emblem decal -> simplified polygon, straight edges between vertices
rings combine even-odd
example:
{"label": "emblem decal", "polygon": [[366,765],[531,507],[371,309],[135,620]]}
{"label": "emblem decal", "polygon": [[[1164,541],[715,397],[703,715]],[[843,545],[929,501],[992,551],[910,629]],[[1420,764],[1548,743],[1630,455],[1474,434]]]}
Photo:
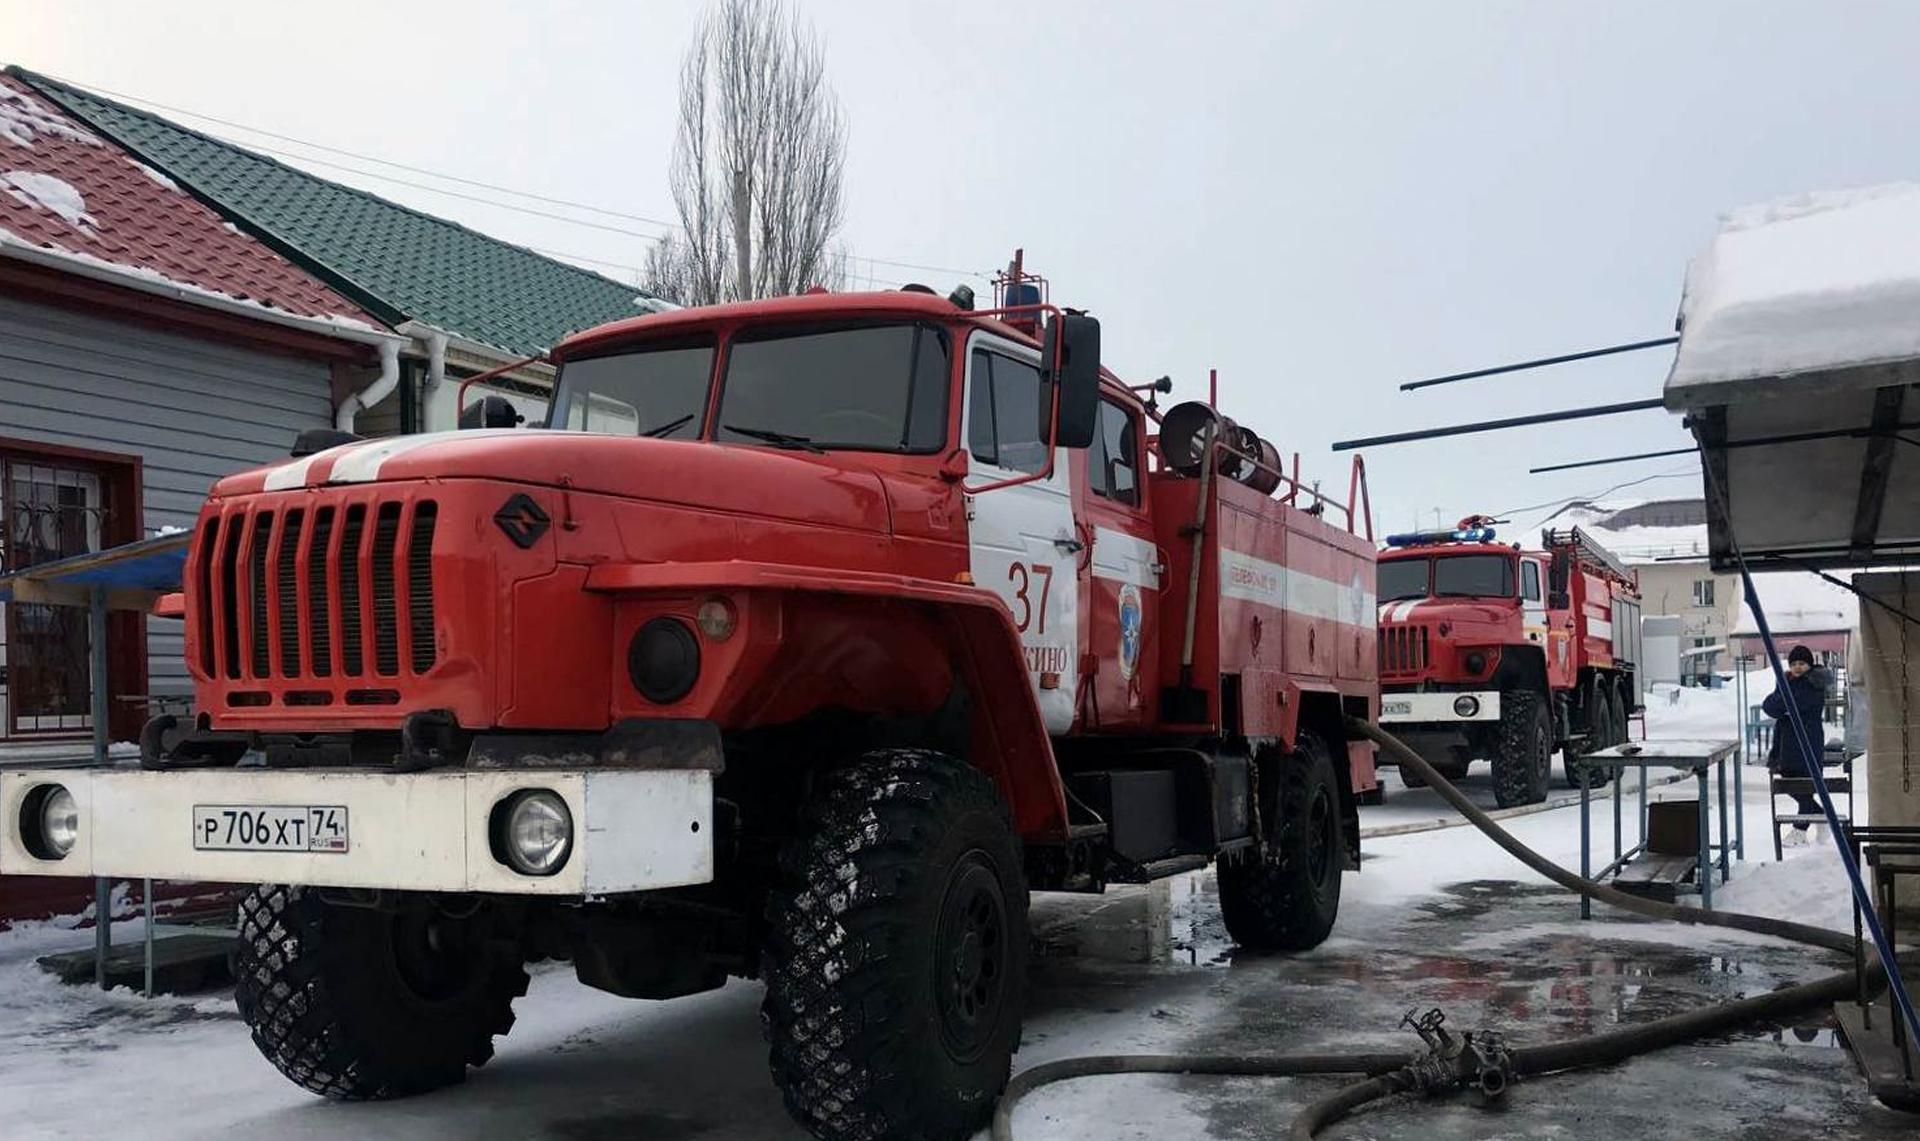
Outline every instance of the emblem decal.
{"label": "emblem decal", "polygon": [[1123,678],[1130,680],[1135,676],[1141,650],[1142,606],[1139,592],[1135,584],[1127,583],[1120,587],[1118,595],[1119,666]]}
{"label": "emblem decal", "polygon": [[524,493],[516,493],[505,502],[493,517],[497,525],[521,549],[529,549],[550,527],[550,517],[533,499]]}

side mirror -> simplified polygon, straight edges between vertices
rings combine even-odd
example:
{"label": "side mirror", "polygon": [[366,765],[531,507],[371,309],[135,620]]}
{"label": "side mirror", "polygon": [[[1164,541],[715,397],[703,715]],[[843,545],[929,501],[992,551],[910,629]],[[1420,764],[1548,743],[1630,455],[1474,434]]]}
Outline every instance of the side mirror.
{"label": "side mirror", "polygon": [[457,426],[461,429],[480,428],[515,428],[524,418],[508,399],[498,395],[484,395],[482,399],[461,409]]}
{"label": "side mirror", "polygon": [[1083,314],[1058,314],[1048,321],[1043,336],[1042,372],[1048,385],[1057,387],[1058,397],[1054,442],[1057,447],[1082,448],[1090,446],[1096,430],[1099,396],[1100,358],[1100,327],[1097,319]]}

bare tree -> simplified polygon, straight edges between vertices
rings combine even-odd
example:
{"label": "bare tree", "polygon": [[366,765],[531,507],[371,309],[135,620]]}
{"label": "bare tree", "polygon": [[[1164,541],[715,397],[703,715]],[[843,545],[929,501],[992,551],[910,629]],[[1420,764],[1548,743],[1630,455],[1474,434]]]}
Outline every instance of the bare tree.
{"label": "bare tree", "polygon": [[792,294],[843,277],[845,258],[829,246],[843,219],[842,181],[846,131],[844,115],[824,75],[824,56],[817,36],[780,0],[718,0],[698,30],[684,60],[680,80],[680,120],[669,178],[684,233],[661,240],[649,253],[643,283],[647,291],[685,305]]}

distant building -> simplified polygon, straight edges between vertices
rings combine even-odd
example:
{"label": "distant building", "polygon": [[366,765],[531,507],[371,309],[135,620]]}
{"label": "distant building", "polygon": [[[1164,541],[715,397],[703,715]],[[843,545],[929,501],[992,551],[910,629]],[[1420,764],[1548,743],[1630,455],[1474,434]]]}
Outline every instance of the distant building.
{"label": "distant building", "polygon": [[1739,580],[1736,575],[1713,572],[1708,563],[1706,507],[1702,499],[1671,499],[1625,504],[1577,501],[1552,517],[1553,526],[1578,525],[1635,570],[1639,579],[1645,617],[1671,616],[1679,620],[1679,630],[1671,634],[1677,641],[1679,680],[1685,684],[1701,684],[1715,672],[1729,669],[1728,655],[1712,648],[1727,647],[1740,612]]}

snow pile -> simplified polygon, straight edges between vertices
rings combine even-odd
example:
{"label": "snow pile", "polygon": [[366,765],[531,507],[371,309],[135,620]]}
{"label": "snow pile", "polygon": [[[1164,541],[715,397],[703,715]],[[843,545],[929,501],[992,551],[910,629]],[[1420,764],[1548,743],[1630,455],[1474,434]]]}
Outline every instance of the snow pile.
{"label": "snow pile", "polygon": [[[1800,633],[1856,630],[1859,623],[1859,603],[1853,594],[1808,572],[1779,572],[1754,575],[1754,584],[1771,630],[1777,637]],[[1758,626],[1750,608],[1743,599],[1739,619],[1732,631],[1736,634],[1758,634]]]}
{"label": "snow pile", "polygon": [[0,174],[0,187],[17,200],[30,207],[47,210],[58,215],[69,224],[91,234],[97,222],[87,211],[84,198],[71,184],[55,176],[36,171],[10,170]]}
{"label": "snow pile", "polygon": [[92,134],[73,125],[30,96],[0,83],[0,139],[30,149],[39,135],[48,135],[85,145],[100,145],[100,140]]}
{"label": "snow pile", "polygon": [[1724,218],[1721,231],[1689,267],[1682,303],[1682,336],[1667,389],[1906,359],[1920,354],[1920,256],[1920,185],[1902,183],[1854,190],[1813,193],[1737,210]]}
{"label": "snow pile", "polygon": [[[1656,683],[1649,686],[1644,698],[1647,738],[1652,739],[1716,739],[1738,740],[1740,720],[1736,690],[1730,686],[1714,689],[1678,686],[1670,683]],[[1770,692],[1772,687],[1769,680],[1758,693]]]}

